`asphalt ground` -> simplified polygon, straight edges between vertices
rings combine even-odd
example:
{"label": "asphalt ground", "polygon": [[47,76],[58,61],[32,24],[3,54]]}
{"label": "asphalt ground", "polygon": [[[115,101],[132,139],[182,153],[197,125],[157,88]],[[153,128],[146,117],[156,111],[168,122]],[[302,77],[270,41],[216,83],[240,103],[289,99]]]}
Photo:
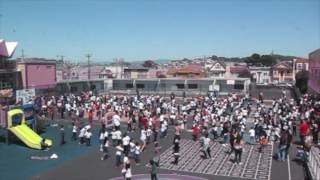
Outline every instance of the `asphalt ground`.
{"label": "asphalt ground", "polygon": [[[39,173],[30,179],[50,179],[54,180],[59,179],[109,179],[121,176],[121,167],[119,168],[115,167],[115,157],[114,159],[115,152],[114,148],[110,148],[110,158],[104,161],[100,159],[102,154],[99,150],[98,145],[89,151],[89,152],[66,161],[56,166]],[[294,161],[295,152],[296,148],[292,147],[290,153],[290,160],[285,162],[279,162],[275,160],[272,160],[271,169],[271,174],[269,179],[276,180],[300,180],[305,179],[303,169],[301,165]],[[154,147],[151,143],[141,155],[141,162],[139,166],[132,162],[132,174],[149,174],[149,168],[146,166],[150,159],[154,158]],[[198,173],[186,172],[164,169],[159,169],[159,174],[178,174],[195,176],[208,179],[227,180],[237,179],[239,178],[224,176],[220,176]],[[168,135],[165,139],[161,139],[159,142],[161,149],[160,154],[167,150],[172,144],[172,139],[174,131],[173,127],[170,127]],[[187,140],[191,140],[191,133],[187,132],[183,132],[182,139]],[[130,135],[135,139],[139,139],[139,132],[135,132]],[[275,144],[272,152],[276,153],[277,149]],[[250,159],[250,161],[256,161],[259,159]],[[122,129],[127,128],[123,124]],[[240,179],[246,179],[245,177]]]}

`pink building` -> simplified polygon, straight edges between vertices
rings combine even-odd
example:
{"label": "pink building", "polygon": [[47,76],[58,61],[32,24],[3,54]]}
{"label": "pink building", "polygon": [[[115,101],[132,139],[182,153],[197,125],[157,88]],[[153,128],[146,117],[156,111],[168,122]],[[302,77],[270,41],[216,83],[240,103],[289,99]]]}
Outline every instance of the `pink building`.
{"label": "pink building", "polygon": [[54,88],[56,85],[56,61],[52,60],[39,60],[29,59],[17,63],[17,70],[21,72],[22,80],[22,84],[23,88],[27,89],[30,88],[43,89]]}
{"label": "pink building", "polygon": [[309,79],[308,83],[309,87],[311,90],[312,91],[317,92],[315,93],[320,93],[320,49],[317,49],[309,54]]}

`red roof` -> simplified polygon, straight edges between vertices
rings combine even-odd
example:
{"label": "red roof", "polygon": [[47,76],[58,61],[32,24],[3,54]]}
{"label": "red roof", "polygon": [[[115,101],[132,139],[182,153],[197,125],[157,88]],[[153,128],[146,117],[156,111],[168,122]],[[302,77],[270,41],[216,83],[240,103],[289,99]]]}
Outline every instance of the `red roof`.
{"label": "red roof", "polygon": [[248,67],[245,65],[238,65],[230,67],[230,72],[233,73],[240,73],[245,71],[249,71]]}

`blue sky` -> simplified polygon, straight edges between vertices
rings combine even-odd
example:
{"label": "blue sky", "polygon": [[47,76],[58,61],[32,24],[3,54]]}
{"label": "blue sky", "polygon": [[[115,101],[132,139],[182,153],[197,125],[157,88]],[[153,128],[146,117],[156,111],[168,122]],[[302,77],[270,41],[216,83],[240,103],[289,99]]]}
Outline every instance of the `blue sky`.
{"label": "blue sky", "polygon": [[39,57],[54,58],[58,55],[63,55],[68,59],[79,61],[85,61],[84,53],[92,53],[94,61],[110,61],[114,58],[123,58],[129,61],[151,59],[177,59],[185,57],[189,58],[215,55],[228,57],[247,56],[253,53],[269,54],[273,51],[277,54],[291,55],[307,57],[308,53],[320,47],[320,0],[117,0],[111,1],[95,0],[0,0],[0,37],[10,41],[19,41],[19,46],[14,57],[21,56],[21,50],[23,49],[27,57]]}

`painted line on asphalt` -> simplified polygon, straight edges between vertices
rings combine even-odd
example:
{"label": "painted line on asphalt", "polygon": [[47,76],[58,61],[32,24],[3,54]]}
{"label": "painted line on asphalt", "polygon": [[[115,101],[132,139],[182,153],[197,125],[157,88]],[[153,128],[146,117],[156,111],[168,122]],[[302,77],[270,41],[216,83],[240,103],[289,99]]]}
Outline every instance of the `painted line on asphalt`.
{"label": "painted line on asphalt", "polygon": [[287,158],[288,166],[288,180],[291,180],[291,173],[290,162],[289,158],[290,160],[290,158],[289,154]]}
{"label": "painted line on asphalt", "polygon": [[274,149],[274,144],[272,144],[271,151],[271,160],[269,168],[269,175],[268,180],[272,179],[271,178],[271,173],[272,167],[273,157],[274,151],[273,153]]}
{"label": "painted line on asphalt", "polygon": [[255,178],[253,179],[257,179],[257,176],[259,168],[261,161],[261,159],[262,153],[259,153],[259,157],[257,167],[256,166]]}
{"label": "painted line on asphalt", "polygon": [[250,145],[250,148],[249,153],[247,159],[245,163],[242,171],[240,177],[243,177],[244,174],[246,169],[251,156],[253,149],[253,145]]}

